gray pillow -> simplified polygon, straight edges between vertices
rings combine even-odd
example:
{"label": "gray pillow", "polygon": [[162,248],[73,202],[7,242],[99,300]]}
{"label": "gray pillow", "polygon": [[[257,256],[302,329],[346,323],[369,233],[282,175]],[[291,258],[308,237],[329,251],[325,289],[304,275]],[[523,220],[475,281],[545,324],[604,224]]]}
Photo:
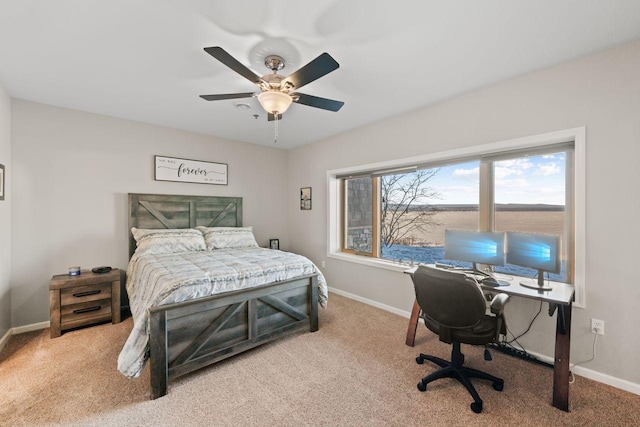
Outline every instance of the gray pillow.
{"label": "gray pillow", "polygon": [[139,229],[134,227],[131,231],[137,244],[136,253],[141,254],[154,254],[173,253],[191,251],[204,251],[206,247],[203,235],[198,229]]}
{"label": "gray pillow", "polygon": [[201,231],[204,236],[207,249],[241,248],[254,247],[258,247],[258,245],[253,234],[252,227],[204,227],[200,226],[196,228]]}

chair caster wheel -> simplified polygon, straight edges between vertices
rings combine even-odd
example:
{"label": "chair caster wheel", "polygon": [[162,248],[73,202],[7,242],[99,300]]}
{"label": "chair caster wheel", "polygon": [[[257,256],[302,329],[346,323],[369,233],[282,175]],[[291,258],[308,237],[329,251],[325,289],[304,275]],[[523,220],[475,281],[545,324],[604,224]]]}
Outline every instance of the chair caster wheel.
{"label": "chair caster wheel", "polygon": [[500,382],[495,382],[492,384],[494,389],[494,390],[498,391],[502,391],[504,387],[504,382],[502,381]]}
{"label": "chair caster wheel", "polygon": [[425,392],[427,388],[426,384],[425,384],[421,382],[417,384],[418,391],[419,389],[421,392]]}
{"label": "chair caster wheel", "polygon": [[473,402],[470,406],[473,412],[476,413],[481,413],[482,409],[482,402]]}
{"label": "chair caster wheel", "polygon": [[424,362],[423,358],[421,356],[417,356],[419,357],[416,357],[416,363],[419,364],[423,364]]}

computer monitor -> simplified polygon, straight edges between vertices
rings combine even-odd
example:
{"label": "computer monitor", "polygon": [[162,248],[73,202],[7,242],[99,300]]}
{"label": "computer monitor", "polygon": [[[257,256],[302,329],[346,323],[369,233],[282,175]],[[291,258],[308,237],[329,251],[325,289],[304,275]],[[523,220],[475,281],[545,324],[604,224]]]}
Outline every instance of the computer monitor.
{"label": "computer monitor", "polygon": [[560,273],[561,269],[560,250],[560,237],[556,235],[515,232],[507,232],[507,244],[506,263],[513,264],[538,270],[538,277],[537,284],[521,282],[521,285],[540,290],[551,290],[552,286],[544,284],[544,272],[556,273]]}
{"label": "computer monitor", "polygon": [[477,264],[498,265],[504,265],[504,260],[505,232],[485,232],[473,231],[451,230],[445,230],[445,243],[444,258],[450,260],[463,261],[473,263],[474,270],[477,270]]}

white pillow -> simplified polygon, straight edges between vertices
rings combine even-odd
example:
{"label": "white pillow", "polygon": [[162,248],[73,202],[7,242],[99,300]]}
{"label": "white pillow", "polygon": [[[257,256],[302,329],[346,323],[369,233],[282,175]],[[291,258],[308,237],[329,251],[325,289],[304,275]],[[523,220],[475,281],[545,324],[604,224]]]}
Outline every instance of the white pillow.
{"label": "white pillow", "polygon": [[137,244],[136,253],[141,254],[152,254],[173,253],[191,251],[204,251],[206,247],[203,235],[198,229],[140,229],[133,227],[131,231]]}
{"label": "white pillow", "polygon": [[258,245],[253,234],[252,227],[206,227],[200,226],[196,228],[201,231],[204,236],[207,249],[241,248],[250,247],[258,247]]}

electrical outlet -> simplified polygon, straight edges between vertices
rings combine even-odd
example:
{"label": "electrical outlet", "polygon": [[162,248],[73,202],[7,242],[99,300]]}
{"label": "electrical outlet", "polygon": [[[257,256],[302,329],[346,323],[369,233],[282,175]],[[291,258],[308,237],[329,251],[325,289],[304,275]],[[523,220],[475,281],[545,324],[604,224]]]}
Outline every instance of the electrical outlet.
{"label": "electrical outlet", "polygon": [[322,260],[321,263],[321,267],[324,268],[325,268],[325,260]]}
{"label": "electrical outlet", "polygon": [[593,333],[597,333],[604,336],[604,332],[605,322],[602,320],[592,318],[591,321],[591,332]]}

